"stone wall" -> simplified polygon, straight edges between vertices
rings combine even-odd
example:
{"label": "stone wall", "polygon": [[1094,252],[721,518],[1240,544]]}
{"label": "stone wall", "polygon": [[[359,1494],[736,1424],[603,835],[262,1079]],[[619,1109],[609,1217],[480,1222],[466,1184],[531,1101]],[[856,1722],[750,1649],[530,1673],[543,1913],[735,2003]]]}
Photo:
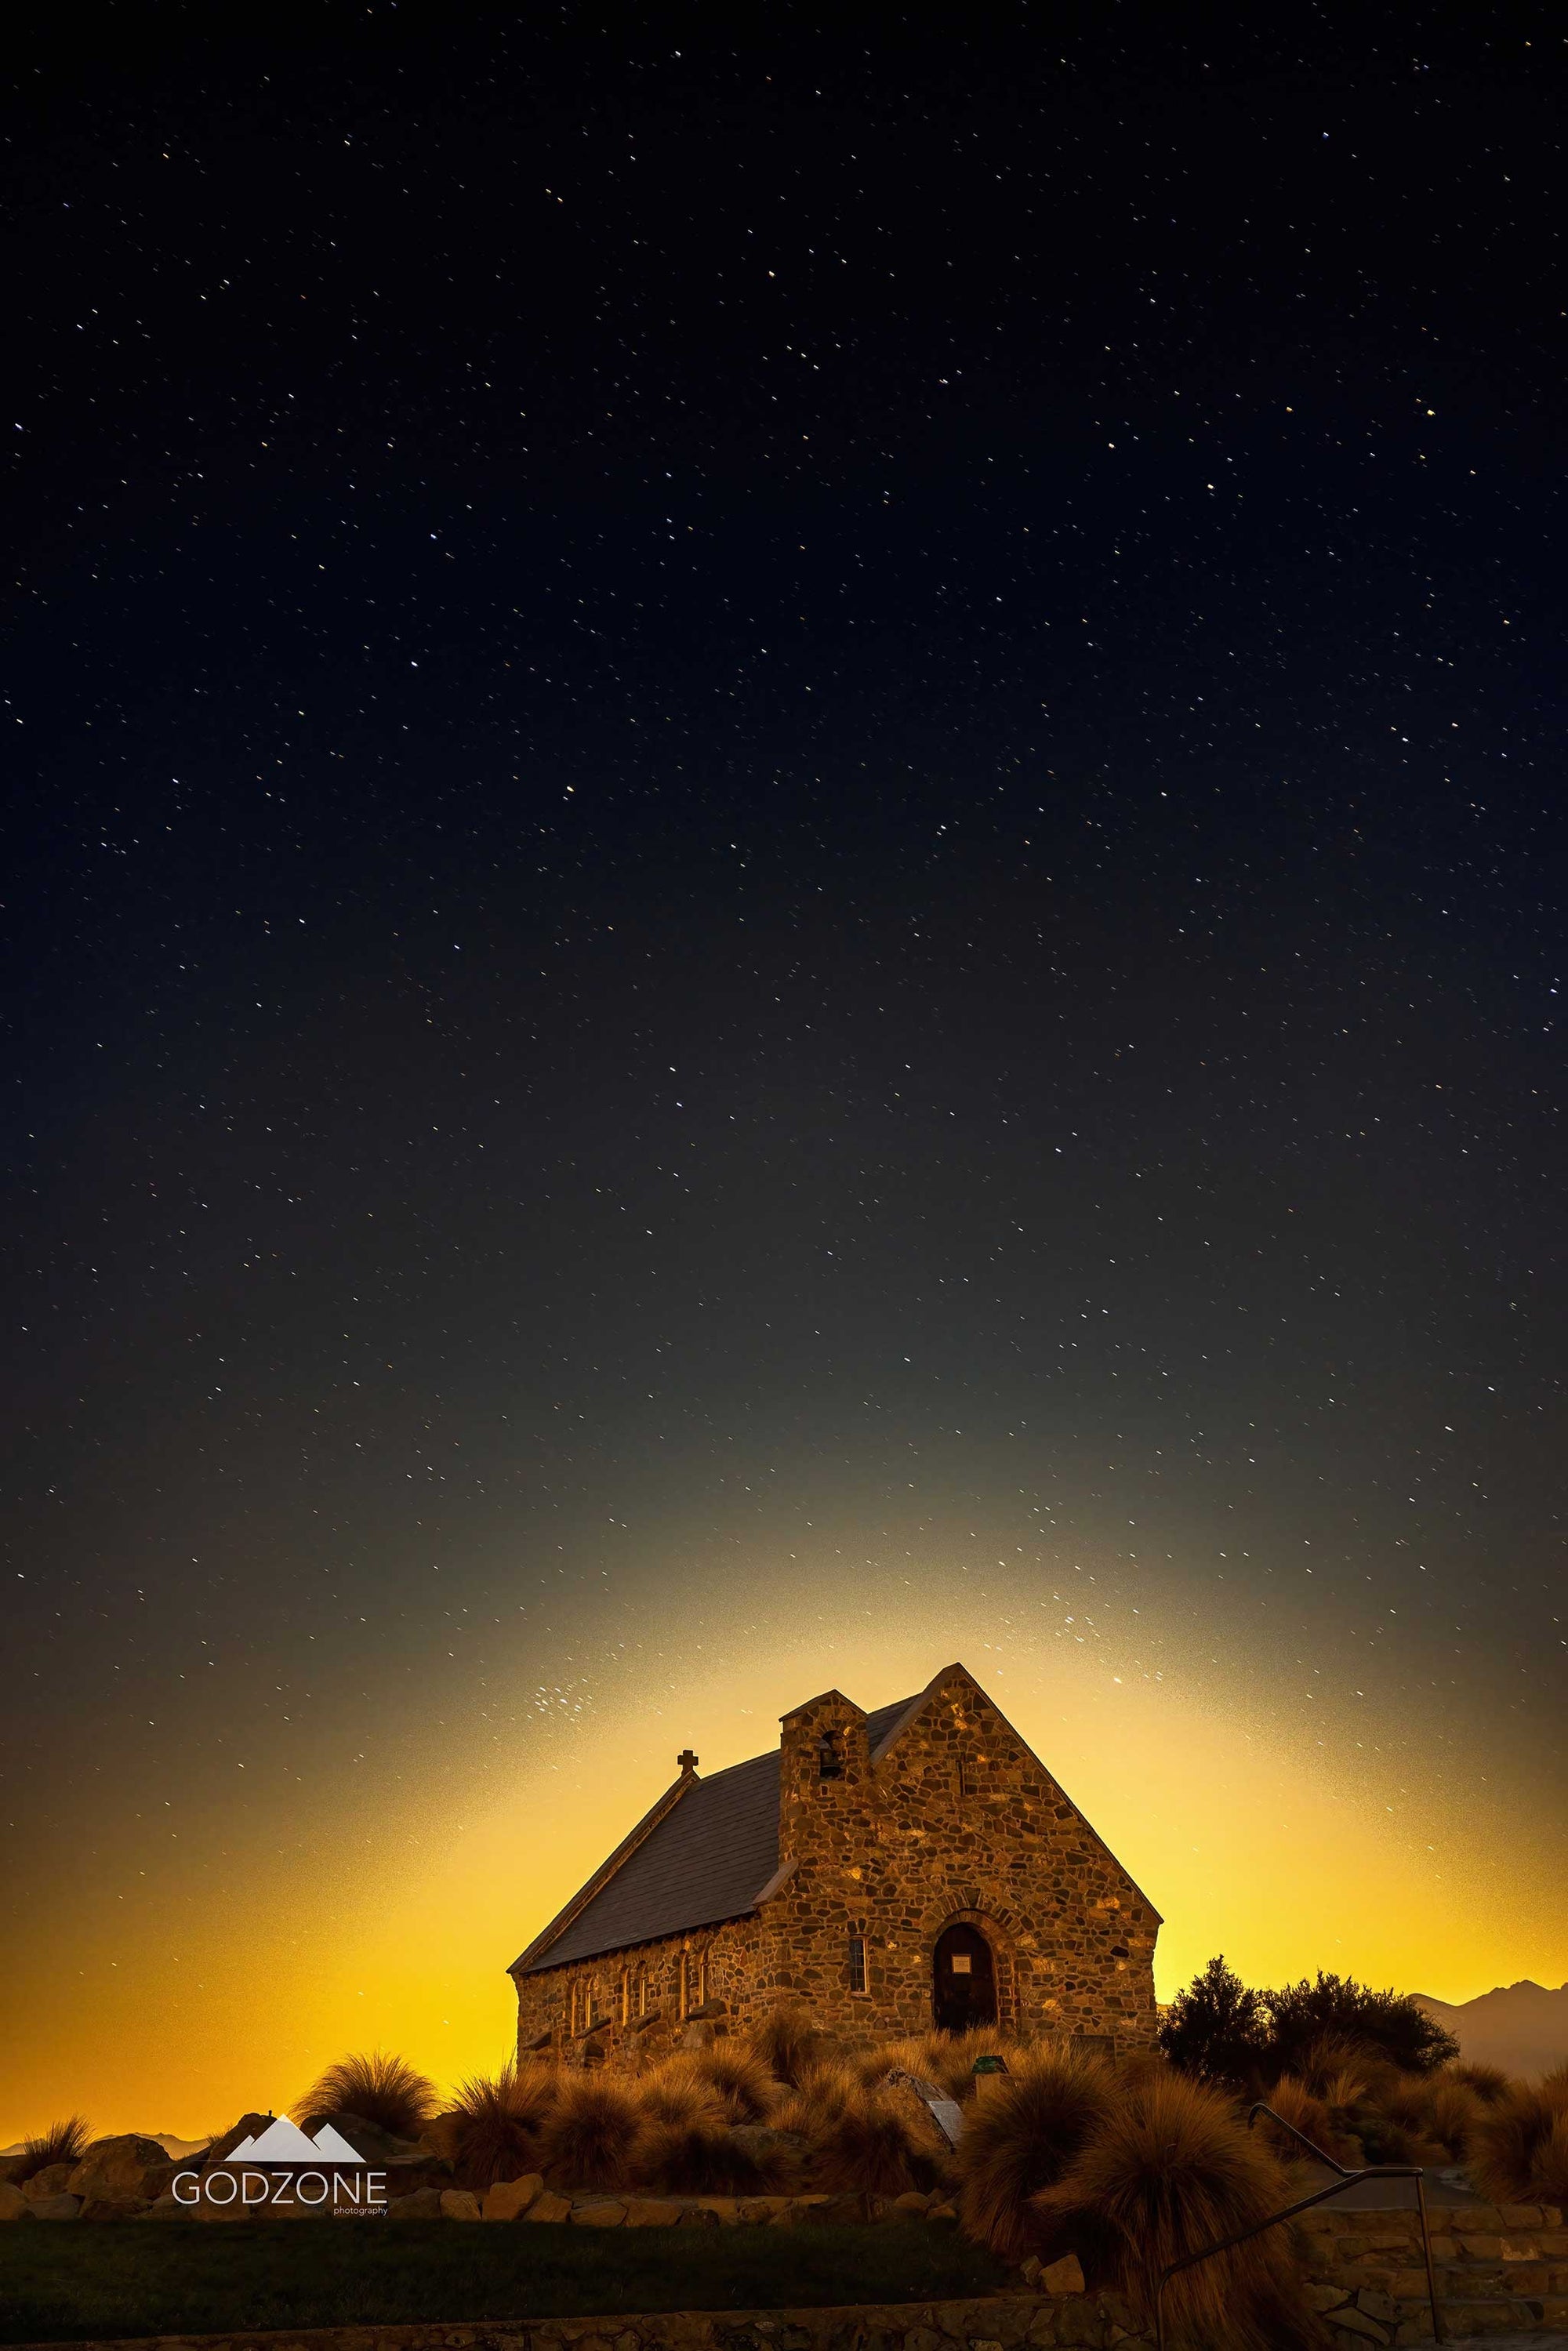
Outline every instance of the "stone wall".
{"label": "stone wall", "polygon": [[[742,2030],[782,2000],[803,1999],[820,2025],[849,2049],[930,2028],[934,1945],[947,1925],[970,1922],[985,1934],[996,1958],[998,2020],[1005,2032],[1103,2036],[1124,2047],[1148,2043],[1156,2027],[1152,1961],[1159,1918],[1065,1794],[967,1673],[956,1667],[932,1687],[924,1706],[874,1763],[868,1755],[864,1712],[835,1690],[784,1718],[780,1772],[780,1881],[752,1917],[518,1980],[520,2051],[544,2041],[571,2055],[634,2065],[665,2046],[706,1991],[707,2008]],[[822,1778],[818,1756],[824,1733],[834,1740],[841,1776]],[[865,1990],[852,1984],[851,1938],[864,1940]],[[591,1996],[608,2015],[607,2024],[584,2035],[582,2004]]]}
{"label": "stone wall", "polygon": [[[1118,2351],[1153,2351],[1124,2304],[1114,2296],[1093,2294],[1061,2299],[1045,2296],[999,2296],[971,2301],[742,2312],[617,2314],[544,2321],[403,2325],[155,2337],[108,2344],[49,2345],[47,2351],[1054,2351],[1054,2346],[1116,2346]],[[45,2351],[46,2346],[16,2346],[16,2351]]]}
{"label": "stone wall", "polygon": [[[1458,2341],[1568,2326],[1568,2234],[1561,2210],[1535,2206],[1431,2206],[1428,2210],[1431,2252],[1446,2336]],[[1365,2351],[1368,2346],[1416,2344],[1431,2341],[1430,2304],[1417,2213],[1408,2210],[1371,2210],[1327,2204],[1300,2217],[1297,2226],[1311,2306],[1325,2319],[1336,2351]]]}

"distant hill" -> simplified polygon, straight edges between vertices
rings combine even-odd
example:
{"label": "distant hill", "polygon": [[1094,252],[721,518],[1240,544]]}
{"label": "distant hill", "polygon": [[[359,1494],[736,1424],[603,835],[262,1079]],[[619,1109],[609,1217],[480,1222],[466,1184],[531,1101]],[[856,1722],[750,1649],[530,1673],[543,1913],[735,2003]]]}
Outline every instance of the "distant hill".
{"label": "distant hill", "polygon": [[1535,2078],[1568,2059],[1568,1983],[1553,1991],[1528,1980],[1490,1991],[1465,2003],[1452,2005],[1427,1995],[1415,1995],[1417,2005],[1458,2039],[1464,2060],[1499,2066],[1509,2073]]}
{"label": "distant hill", "polygon": [[[171,2159],[176,2160],[203,2147],[208,2143],[206,2137],[187,2139],[168,2132],[149,2132],[139,2135],[161,2143]],[[0,2161],[21,2153],[25,2143],[19,2140],[9,2147],[0,2148]]]}

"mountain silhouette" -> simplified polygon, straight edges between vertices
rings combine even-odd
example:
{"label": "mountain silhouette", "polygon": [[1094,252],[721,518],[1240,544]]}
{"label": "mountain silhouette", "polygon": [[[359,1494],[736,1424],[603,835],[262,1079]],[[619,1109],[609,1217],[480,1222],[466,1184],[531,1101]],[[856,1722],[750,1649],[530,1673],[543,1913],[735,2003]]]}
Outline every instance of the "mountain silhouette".
{"label": "mountain silhouette", "polygon": [[1465,2003],[1450,2004],[1427,1995],[1415,1995],[1417,2005],[1458,2040],[1463,2060],[1498,2066],[1509,2073],[1534,2079],[1568,2060],[1568,1983],[1553,1990],[1525,1980],[1506,1987],[1498,1987]]}

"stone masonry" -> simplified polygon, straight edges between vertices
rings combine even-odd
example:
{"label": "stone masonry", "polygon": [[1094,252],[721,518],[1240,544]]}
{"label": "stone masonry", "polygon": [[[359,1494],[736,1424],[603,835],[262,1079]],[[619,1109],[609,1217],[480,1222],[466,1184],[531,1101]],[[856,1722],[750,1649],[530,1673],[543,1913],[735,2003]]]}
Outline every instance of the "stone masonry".
{"label": "stone masonry", "polygon": [[[1150,2043],[1156,2024],[1152,1961],[1160,1917],[1051,1776],[962,1665],[940,1672],[873,1754],[864,1709],[832,1689],[783,1717],[779,1775],[778,1869],[744,1915],[550,1967],[549,1930],[517,1966],[519,2052],[551,2050],[571,2061],[639,2067],[695,2021],[743,2031],[777,2004],[796,2000],[846,2050],[931,2028],[936,1939],[956,1923],[977,1928],[993,1955],[998,2026],[1008,2033],[1084,2036],[1128,2047]],[[561,1919],[582,1913],[583,1896]]]}

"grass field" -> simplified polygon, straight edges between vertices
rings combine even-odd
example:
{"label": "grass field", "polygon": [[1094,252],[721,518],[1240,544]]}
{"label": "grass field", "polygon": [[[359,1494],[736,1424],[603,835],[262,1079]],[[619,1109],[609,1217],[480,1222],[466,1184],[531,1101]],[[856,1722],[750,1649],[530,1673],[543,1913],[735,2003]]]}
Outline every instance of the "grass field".
{"label": "grass field", "polygon": [[1009,2273],[989,2253],[950,2231],[921,2224],[831,2228],[606,2231],[447,2223],[15,2225],[0,2230],[0,2343],[403,2321],[455,2321],[683,2309],[725,2309],[970,2297],[1003,2288]]}

